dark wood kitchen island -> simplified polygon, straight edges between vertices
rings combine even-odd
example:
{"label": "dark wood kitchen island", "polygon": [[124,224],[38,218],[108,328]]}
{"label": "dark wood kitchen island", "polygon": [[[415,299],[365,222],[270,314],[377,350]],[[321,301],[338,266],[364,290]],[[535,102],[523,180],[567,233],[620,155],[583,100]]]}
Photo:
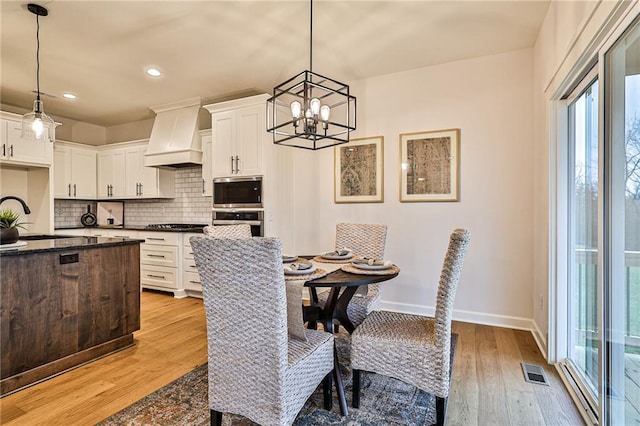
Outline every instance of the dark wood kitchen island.
{"label": "dark wood kitchen island", "polygon": [[0,395],[5,395],[84,363],[133,345],[133,332],[140,329],[140,240],[94,237],[52,238],[26,241],[27,245],[11,250],[0,250]]}

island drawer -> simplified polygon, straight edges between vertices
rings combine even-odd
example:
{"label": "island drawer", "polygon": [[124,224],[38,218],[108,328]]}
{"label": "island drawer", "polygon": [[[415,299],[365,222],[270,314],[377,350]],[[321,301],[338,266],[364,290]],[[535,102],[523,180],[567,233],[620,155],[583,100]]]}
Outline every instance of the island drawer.
{"label": "island drawer", "polygon": [[177,268],[178,248],[174,246],[165,246],[149,244],[145,244],[140,245],[140,254],[141,264],[146,265],[153,265]]}
{"label": "island drawer", "polygon": [[140,270],[140,281],[142,286],[159,287],[164,288],[177,289],[178,287],[174,268],[159,266],[141,265]]}
{"label": "island drawer", "polygon": [[185,289],[189,290],[202,291],[202,288],[199,274],[196,272],[190,272],[185,270],[183,273],[183,285]]}

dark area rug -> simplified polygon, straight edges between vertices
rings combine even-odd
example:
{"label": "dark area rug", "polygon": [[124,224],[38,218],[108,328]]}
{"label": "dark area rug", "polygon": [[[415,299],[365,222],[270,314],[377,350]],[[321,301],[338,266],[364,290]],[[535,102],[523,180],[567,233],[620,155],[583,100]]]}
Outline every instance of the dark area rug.
{"label": "dark area rug", "polygon": [[[361,406],[358,410],[351,407],[352,381],[349,358],[349,336],[344,332],[336,335],[336,340],[349,409],[349,415],[345,417],[340,416],[335,387],[333,391],[333,408],[330,412],[323,409],[322,386],[318,388],[306,403],[293,424],[300,426],[322,425],[364,425],[368,426],[407,425],[430,425],[435,423],[435,412],[434,397],[398,380],[380,375],[363,372],[361,376]],[[209,425],[207,365],[205,364],[192,371],[103,421],[99,425]],[[224,414],[223,425],[244,426],[256,425],[252,421],[236,415]],[[458,336],[454,334],[452,338],[452,360],[454,355]]]}

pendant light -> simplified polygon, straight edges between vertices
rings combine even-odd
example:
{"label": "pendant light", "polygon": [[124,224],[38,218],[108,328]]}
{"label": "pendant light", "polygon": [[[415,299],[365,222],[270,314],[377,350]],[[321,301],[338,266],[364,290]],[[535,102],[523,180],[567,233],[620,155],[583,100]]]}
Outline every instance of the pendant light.
{"label": "pendant light", "polygon": [[313,0],[310,0],[310,4],[309,69],[302,72],[277,86],[273,90],[273,96],[267,100],[267,131],[273,134],[273,140],[275,144],[314,150],[325,148],[349,142],[349,134],[356,129],[356,98],[349,93],[349,86],[332,79],[313,72],[312,64],[313,56],[312,52],[313,30]]}
{"label": "pendant light", "polygon": [[52,118],[44,113],[43,103],[40,97],[40,67],[39,52],[40,48],[39,31],[39,16],[48,16],[48,10],[38,4],[30,3],[27,6],[28,10],[36,16],[36,67],[37,97],[34,102],[33,111],[22,116],[22,137],[40,140],[47,139],[52,143],[55,139],[55,124]]}

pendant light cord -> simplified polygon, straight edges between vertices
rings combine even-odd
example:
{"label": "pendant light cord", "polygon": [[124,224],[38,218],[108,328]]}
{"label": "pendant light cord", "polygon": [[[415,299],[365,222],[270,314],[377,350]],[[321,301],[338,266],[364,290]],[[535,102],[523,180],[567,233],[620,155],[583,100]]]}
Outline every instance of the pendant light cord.
{"label": "pendant light cord", "polygon": [[312,67],[312,52],[313,32],[313,0],[310,0],[310,50],[309,48],[310,54],[310,71],[312,72],[313,68]]}
{"label": "pendant light cord", "polygon": [[36,67],[37,77],[36,75],[37,83],[37,100],[40,101],[40,96],[39,75],[39,67],[40,69],[39,54],[40,45],[39,36],[39,16],[40,15],[36,14],[36,19],[37,29],[36,34],[37,48],[36,63]]}

